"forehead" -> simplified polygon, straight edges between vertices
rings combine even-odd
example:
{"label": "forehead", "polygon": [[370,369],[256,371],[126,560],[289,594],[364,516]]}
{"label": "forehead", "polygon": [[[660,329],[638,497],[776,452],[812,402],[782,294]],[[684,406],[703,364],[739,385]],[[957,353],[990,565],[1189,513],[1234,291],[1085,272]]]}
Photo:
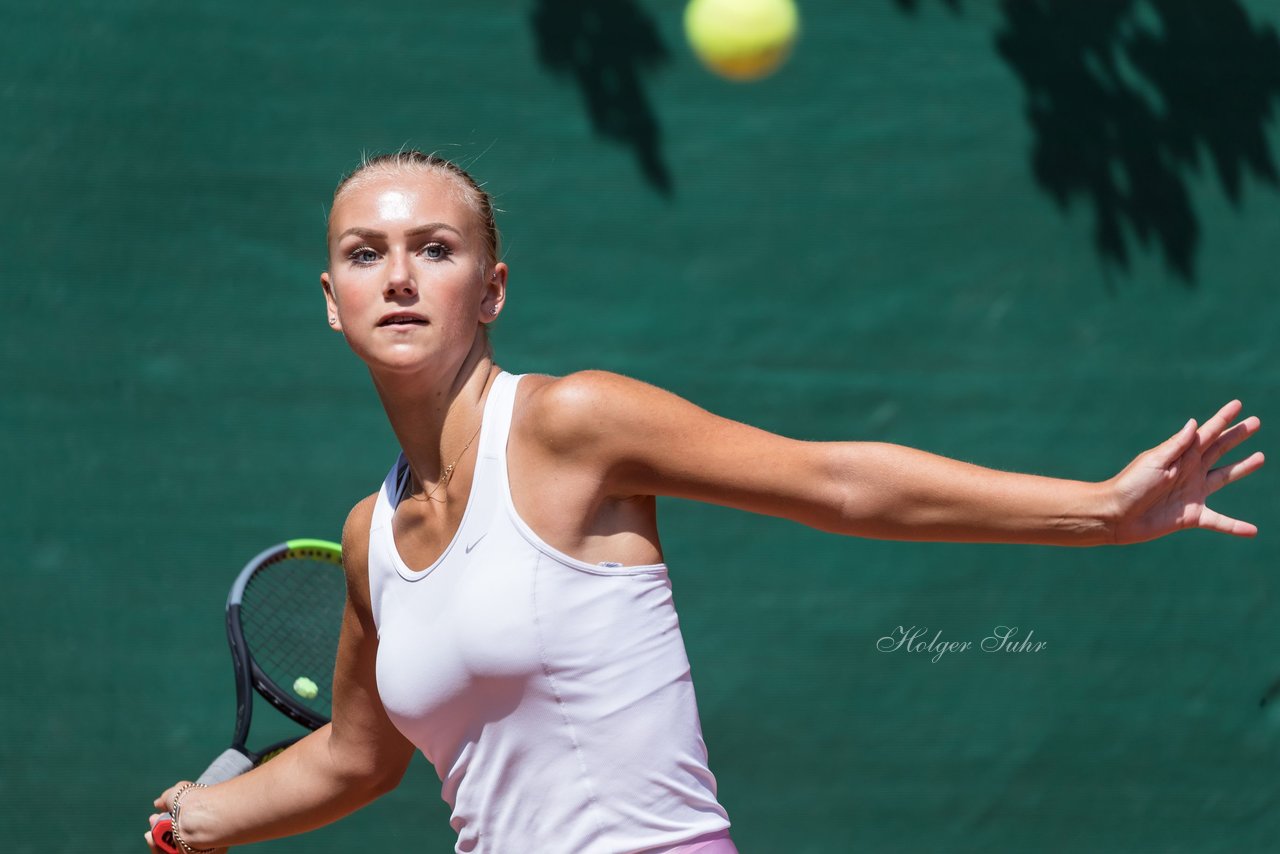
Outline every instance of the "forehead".
{"label": "forehead", "polygon": [[361,227],[385,231],[412,227],[427,222],[444,222],[466,233],[478,219],[465,199],[465,190],[456,178],[438,169],[398,168],[370,170],[354,177],[341,191],[334,202],[330,218],[330,236],[340,234],[348,228]]}

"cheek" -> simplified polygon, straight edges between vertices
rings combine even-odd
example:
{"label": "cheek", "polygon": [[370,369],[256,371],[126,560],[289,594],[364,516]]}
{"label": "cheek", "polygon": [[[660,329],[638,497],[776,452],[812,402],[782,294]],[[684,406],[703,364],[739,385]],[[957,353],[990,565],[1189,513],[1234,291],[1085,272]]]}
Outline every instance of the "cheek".
{"label": "cheek", "polygon": [[457,332],[459,336],[470,335],[478,321],[479,303],[478,297],[473,289],[469,288],[451,296],[448,307],[442,313],[447,314],[450,327]]}
{"label": "cheek", "polygon": [[346,305],[380,295],[381,289],[376,268],[372,267],[366,268],[351,265],[343,261],[337,261],[339,272],[330,274],[334,294],[341,304]]}
{"label": "cheek", "polygon": [[465,272],[457,269],[439,272],[432,276],[433,271],[429,270],[419,279],[420,297],[428,302],[434,302],[439,310],[447,313],[451,316],[461,316],[473,314],[479,304],[483,290],[483,283],[477,272],[469,266]]}

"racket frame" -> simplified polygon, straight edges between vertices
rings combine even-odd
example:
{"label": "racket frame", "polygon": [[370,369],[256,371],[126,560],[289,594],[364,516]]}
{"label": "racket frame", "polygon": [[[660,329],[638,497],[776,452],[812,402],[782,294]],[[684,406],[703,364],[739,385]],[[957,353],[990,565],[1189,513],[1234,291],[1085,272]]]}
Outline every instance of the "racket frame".
{"label": "racket frame", "polygon": [[[276,742],[258,751],[250,751],[247,746],[255,690],[280,712],[312,732],[328,723],[328,719],[297,703],[259,667],[245,638],[240,618],[240,608],[244,593],[254,574],[263,568],[284,559],[298,557],[330,562],[341,567],[341,545],[329,541],[314,539],[293,539],[265,549],[248,562],[237,576],[228,595],[225,620],[227,636],[234,667],[237,702],[235,731],[232,744],[201,776],[200,781],[212,784],[223,780],[210,778],[210,774],[233,752],[242,755],[254,767],[306,736],[296,736]],[[152,829],[153,838],[159,850],[173,854],[180,854],[173,839],[170,818],[166,816],[156,822]]]}
{"label": "racket frame", "polygon": [[240,618],[240,608],[244,593],[250,581],[259,570],[284,559],[302,557],[334,563],[341,567],[341,546],[335,543],[313,539],[288,540],[262,551],[249,562],[237,577],[228,596],[226,611],[226,630],[235,670],[237,706],[234,746],[244,749],[251,721],[253,690],[293,721],[313,731],[329,722],[327,718],[295,702],[287,689],[278,684],[259,667],[245,638]]}

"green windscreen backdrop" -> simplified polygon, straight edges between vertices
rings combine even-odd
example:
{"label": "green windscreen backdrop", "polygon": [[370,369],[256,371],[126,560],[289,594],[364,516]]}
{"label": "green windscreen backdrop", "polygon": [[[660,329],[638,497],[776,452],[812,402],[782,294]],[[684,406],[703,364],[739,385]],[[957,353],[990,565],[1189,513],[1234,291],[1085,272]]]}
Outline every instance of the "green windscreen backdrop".
{"label": "green windscreen backdrop", "polygon": [[[1237,396],[1265,425],[1250,449],[1267,450],[1279,425],[1277,271],[1280,266],[1280,4],[1274,0],[804,0],[801,36],[788,65],[766,81],[734,85],[701,68],[683,37],[680,3],[651,0],[434,3],[241,0],[4,1],[0,43],[0,416],[4,602],[0,761],[0,851],[140,851],[151,799],[176,779],[195,776],[230,740],[234,707],[222,605],[236,570],[262,548],[291,537],[338,538],[348,508],[377,487],[398,450],[364,368],[326,324],[319,283],[329,193],[363,153],[414,146],[456,157],[494,193],[511,273],[508,302],[493,335],[499,364],[514,372],[618,371],[667,388],[715,412],[802,439],[892,441],[1003,469],[1089,480],[1111,477],[1138,453]],[[1280,845],[1280,695],[1263,702],[1280,678],[1276,472],[1267,469],[1214,496],[1213,507],[1261,526],[1253,541],[1192,531],[1141,546],[1091,549],[908,543],[849,539],[727,509],[663,499],[662,530],[713,770],[742,852],[1263,852]],[[433,769],[419,756],[399,789],[362,811],[308,836],[263,844],[263,852],[451,851],[452,835]],[[901,629],[973,645],[943,656],[881,648]],[[1044,646],[1015,653],[979,648],[1002,625]],[[289,733],[272,710],[259,707],[256,735]]]}

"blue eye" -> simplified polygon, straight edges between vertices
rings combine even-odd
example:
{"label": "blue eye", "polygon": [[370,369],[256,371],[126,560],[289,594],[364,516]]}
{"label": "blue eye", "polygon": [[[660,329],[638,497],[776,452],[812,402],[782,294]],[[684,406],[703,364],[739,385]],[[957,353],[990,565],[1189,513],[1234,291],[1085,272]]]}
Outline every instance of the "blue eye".
{"label": "blue eye", "polygon": [[451,250],[446,246],[440,243],[427,243],[420,252],[431,260],[441,260],[451,254]]}
{"label": "blue eye", "polygon": [[367,247],[361,247],[351,252],[348,257],[355,263],[365,265],[373,263],[377,257],[377,253],[373,250]]}

